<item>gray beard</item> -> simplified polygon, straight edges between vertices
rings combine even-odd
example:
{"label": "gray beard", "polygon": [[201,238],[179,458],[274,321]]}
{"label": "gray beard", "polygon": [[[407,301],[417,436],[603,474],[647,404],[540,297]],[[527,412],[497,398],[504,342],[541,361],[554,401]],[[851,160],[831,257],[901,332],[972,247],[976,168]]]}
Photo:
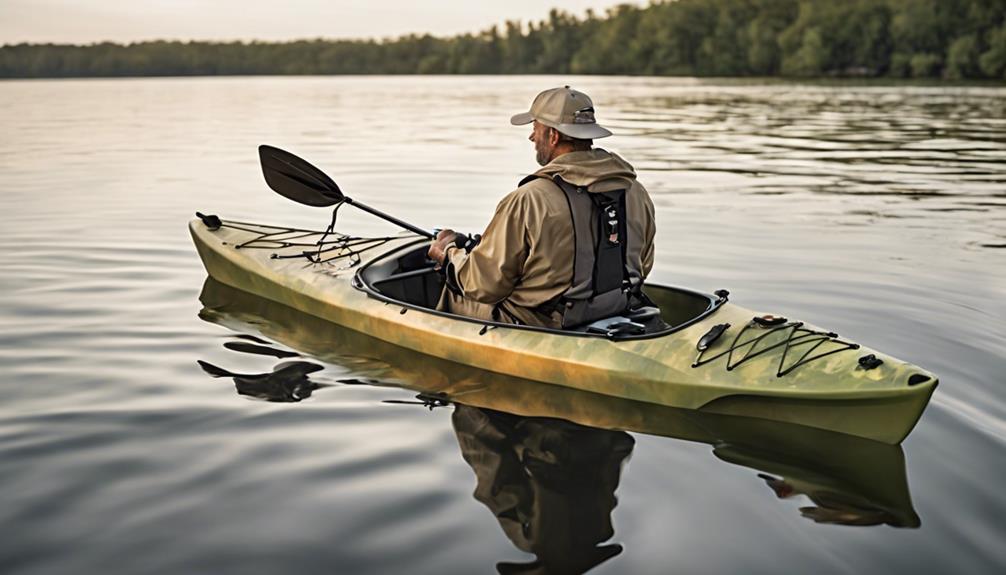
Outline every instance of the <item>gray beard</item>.
{"label": "gray beard", "polygon": [[546,152],[543,150],[536,149],[536,159],[537,163],[541,166],[545,166],[549,163],[549,159],[546,155]]}

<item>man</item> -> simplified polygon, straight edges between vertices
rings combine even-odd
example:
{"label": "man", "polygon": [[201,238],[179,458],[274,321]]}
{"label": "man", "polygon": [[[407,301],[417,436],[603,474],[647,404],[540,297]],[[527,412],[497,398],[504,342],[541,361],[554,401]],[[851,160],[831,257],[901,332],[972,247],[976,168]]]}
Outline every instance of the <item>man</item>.
{"label": "man", "polygon": [[596,123],[592,101],[587,95],[567,86],[543,91],[534,100],[529,111],[510,118],[513,125],[534,124],[529,140],[534,143],[537,162],[543,167],[527,178],[500,202],[480,241],[444,229],[431,244],[429,256],[444,266],[448,282],[437,309],[484,320],[554,328],[573,327],[622,312],[646,300],[640,289],[653,264],[654,207],[645,188],[636,181],[634,169],[618,155],[593,147],[593,139],[611,136],[611,132]]}

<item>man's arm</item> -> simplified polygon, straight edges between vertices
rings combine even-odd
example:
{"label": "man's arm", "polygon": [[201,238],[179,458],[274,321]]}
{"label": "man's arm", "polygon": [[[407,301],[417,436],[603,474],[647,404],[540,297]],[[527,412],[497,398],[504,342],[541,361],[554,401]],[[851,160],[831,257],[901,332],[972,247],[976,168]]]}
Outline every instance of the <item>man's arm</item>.
{"label": "man's arm", "polygon": [[500,202],[492,219],[482,236],[481,242],[468,253],[463,249],[450,245],[446,246],[447,275],[455,280],[464,297],[481,303],[494,304],[506,299],[512,292],[522,275],[529,249],[527,239],[527,207],[524,195],[515,190]]}

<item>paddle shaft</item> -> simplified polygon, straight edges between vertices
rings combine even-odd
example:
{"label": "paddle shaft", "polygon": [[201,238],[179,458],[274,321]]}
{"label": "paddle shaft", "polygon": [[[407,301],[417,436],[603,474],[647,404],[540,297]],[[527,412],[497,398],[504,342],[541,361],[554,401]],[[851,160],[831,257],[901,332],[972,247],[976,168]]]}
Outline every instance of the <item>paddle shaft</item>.
{"label": "paddle shaft", "polygon": [[355,201],[348,197],[344,197],[344,202],[354,206],[369,213],[412,232],[430,239],[435,239],[436,236],[431,232],[408,223],[395,217],[380,211],[365,204]]}

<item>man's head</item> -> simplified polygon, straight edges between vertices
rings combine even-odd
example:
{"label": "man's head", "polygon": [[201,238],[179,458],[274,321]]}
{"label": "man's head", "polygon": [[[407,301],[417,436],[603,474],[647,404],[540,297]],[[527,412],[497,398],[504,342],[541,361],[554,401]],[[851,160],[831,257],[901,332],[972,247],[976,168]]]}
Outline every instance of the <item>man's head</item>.
{"label": "man's head", "polygon": [[510,120],[513,125],[535,124],[529,139],[535,144],[537,162],[541,165],[545,165],[556,157],[567,152],[590,149],[593,139],[610,136],[611,132],[596,123],[592,100],[585,94],[565,86],[544,91],[535,98],[529,111],[521,114],[514,115]]}
{"label": "man's head", "polygon": [[537,164],[544,166],[557,157],[567,152],[589,150],[593,144],[593,140],[572,138],[553,128],[535,120],[529,139],[534,143]]}

